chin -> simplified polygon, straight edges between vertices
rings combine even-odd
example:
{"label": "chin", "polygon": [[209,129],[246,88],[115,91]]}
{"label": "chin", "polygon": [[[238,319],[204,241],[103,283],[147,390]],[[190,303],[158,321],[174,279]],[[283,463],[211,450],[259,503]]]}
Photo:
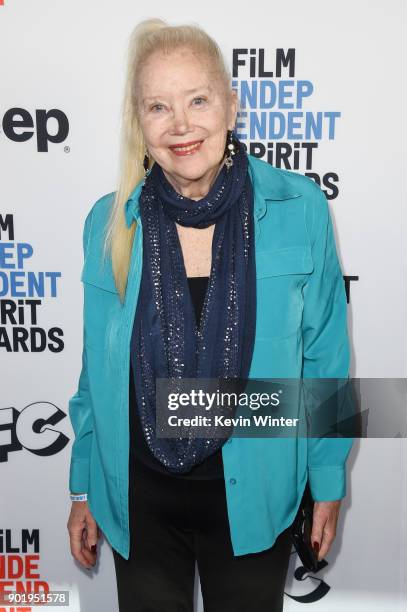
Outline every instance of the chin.
{"label": "chin", "polygon": [[220,161],[216,160],[198,159],[192,159],[192,155],[191,158],[181,158],[176,164],[172,163],[170,172],[172,171],[187,180],[194,180],[202,177],[210,170],[219,165]]}
{"label": "chin", "polygon": [[210,167],[206,165],[200,165],[202,166],[197,166],[193,168],[174,168],[174,174],[177,174],[181,178],[185,180],[196,180],[201,178],[209,171]]}

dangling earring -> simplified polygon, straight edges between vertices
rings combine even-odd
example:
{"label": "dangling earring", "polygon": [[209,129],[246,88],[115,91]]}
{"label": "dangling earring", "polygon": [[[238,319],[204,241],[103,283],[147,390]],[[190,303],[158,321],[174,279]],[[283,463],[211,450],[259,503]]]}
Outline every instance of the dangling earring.
{"label": "dangling earring", "polygon": [[145,185],[146,181],[147,178],[150,172],[149,167],[149,157],[148,152],[146,147],[145,149],[145,153],[143,162],[143,166],[145,171],[145,173],[143,181],[143,186]]}
{"label": "dangling earring", "polygon": [[227,132],[228,136],[227,140],[226,151],[225,165],[226,165],[228,169],[233,165],[233,156],[235,155],[236,151],[236,147],[233,141],[233,130],[228,130]]}
{"label": "dangling earring", "polygon": [[149,163],[149,158],[147,148],[145,148],[145,153],[143,162],[143,166],[146,173],[148,171]]}

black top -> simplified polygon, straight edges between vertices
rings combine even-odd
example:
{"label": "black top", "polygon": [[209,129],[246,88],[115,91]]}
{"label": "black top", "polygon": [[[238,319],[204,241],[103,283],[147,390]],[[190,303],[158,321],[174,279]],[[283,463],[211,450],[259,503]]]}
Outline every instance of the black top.
{"label": "black top", "polygon": [[[134,387],[134,378],[131,363],[130,364],[129,411],[130,415],[129,421],[130,425],[130,452],[131,456],[149,467],[165,474],[180,478],[197,479],[203,479],[220,478],[224,476],[223,470],[222,449],[220,448],[214,453],[199,464],[195,465],[189,472],[182,474],[170,472],[153,454],[150,450],[145,439],[140,420],[137,408]],[[198,326],[206,293],[207,282],[209,277],[188,277],[188,282],[195,311]]]}

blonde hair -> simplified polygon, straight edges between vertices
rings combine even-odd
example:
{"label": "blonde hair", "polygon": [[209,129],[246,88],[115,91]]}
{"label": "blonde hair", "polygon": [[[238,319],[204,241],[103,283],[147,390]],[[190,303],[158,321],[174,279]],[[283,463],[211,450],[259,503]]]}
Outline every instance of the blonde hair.
{"label": "blonde hair", "polygon": [[169,53],[174,50],[187,47],[210,62],[211,69],[215,70],[225,88],[225,96],[230,95],[231,77],[219,46],[199,25],[185,25],[171,26],[161,19],[152,18],[140,22],[131,33],[128,48],[126,81],[123,101],[118,186],[106,228],[103,255],[104,259],[110,253],[116,287],[123,303],[126,290],[131,254],[136,228],[136,220],[129,229],[125,222],[124,207],[131,193],[144,176],[143,162],[145,153],[145,144],[138,117],[138,78],[142,65],[153,52]]}

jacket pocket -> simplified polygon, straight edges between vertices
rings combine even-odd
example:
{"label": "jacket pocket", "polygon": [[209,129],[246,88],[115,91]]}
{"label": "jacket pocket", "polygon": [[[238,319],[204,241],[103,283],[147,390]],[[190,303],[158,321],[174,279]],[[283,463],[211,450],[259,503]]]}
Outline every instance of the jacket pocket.
{"label": "jacket pocket", "polygon": [[82,282],[87,283],[109,292],[118,293],[115,283],[109,260],[104,263],[103,261],[93,255],[88,254],[83,266],[81,277]]}
{"label": "jacket pocket", "polygon": [[291,247],[275,250],[263,250],[256,253],[256,278],[261,278],[271,276],[279,276],[287,274],[308,274],[312,272],[314,267],[313,261],[311,253],[311,248],[307,246],[299,246],[297,247]]}
{"label": "jacket pocket", "polygon": [[256,253],[257,316],[256,323],[256,337],[262,340],[269,338],[280,339],[292,336],[295,341],[301,332],[303,305],[303,288],[314,268],[314,264],[310,247],[301,245],[274,250],[263,250]]}
{"label": "jacket pocket", "polygon": [[108,348],[110,343],[110,331],[112,327],[113,319],[120,306],[119,294],[116,288],[110,264],[101,262],[93,256],[87,256],[82,270],[81,279],[84,285],[84,307],[85,345],[90,348],[97,350],[104,350]]}

